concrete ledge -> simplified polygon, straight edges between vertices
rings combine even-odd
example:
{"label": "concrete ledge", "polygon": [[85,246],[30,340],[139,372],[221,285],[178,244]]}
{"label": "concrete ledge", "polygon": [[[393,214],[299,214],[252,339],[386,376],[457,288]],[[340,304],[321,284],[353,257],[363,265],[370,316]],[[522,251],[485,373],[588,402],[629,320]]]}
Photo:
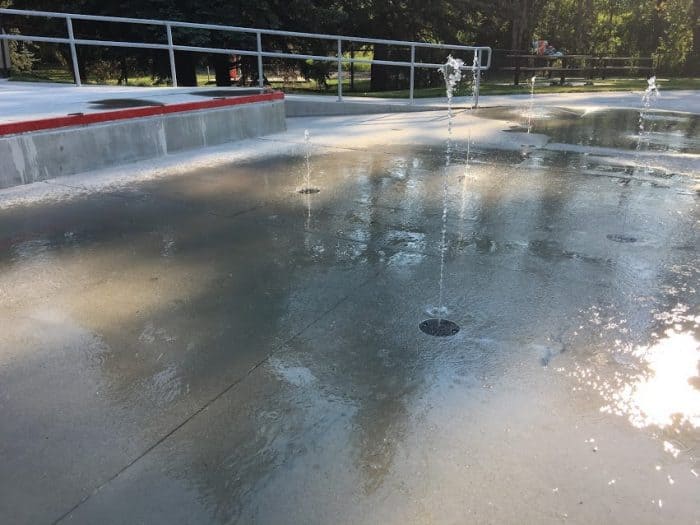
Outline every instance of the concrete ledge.
{"label": "concrete ledge", "polygon": [[387,100],[371,99],[357,100],[359,99],[338,101],[334,97],[322,96],[286,95],[285,100],[286,117],[334,116],[418,112],[446,109],[446,103],[437,103],[433,104],[421,103],[409,104],[404,100],[391,101]]}
{"label": "concrete ledge", "polygon": [[187,111],[148,117],[117,120],[103,123],[13,135],[0,136],[0,189],[143,160],[158,158],[172,153],[221,144],[283,131],[286,129],[283,99],[194,111]]}

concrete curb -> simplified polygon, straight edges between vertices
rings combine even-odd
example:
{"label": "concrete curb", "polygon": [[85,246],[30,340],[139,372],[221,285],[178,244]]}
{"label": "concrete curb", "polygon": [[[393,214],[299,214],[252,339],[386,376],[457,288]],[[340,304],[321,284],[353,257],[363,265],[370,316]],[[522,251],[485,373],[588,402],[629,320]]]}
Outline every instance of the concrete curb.
{"label": "concrete curb", "polygon": [[13,135],[0,136],[0,189],[149,159],[154,159],[178,152],[222,144],[279,132],[286,130],[283,99],[192,111],[184,111],[139,118],[127,118],[108,122]]}
{"label": "concrete curb", "polygon": [[204,101],[169,104],[156,104],[149,106],[99,112],[77,113],[56,117],[51,117],[32,120],[24,120],[16,122],[0,123],[0,136],[7,135],[68,127],[81,126],[107,122],[153,116],[221,108],[245,104],[277,100],[284,100],[284,95],[279,92],[245,96],[237,96],[233,98],[216,98]]}

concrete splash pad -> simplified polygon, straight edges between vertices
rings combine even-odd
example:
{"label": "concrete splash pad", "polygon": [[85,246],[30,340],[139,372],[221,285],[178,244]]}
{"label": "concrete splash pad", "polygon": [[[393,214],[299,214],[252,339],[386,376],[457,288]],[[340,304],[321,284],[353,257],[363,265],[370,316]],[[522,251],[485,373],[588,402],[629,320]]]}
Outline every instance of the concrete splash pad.
{"label": "concrete splash pad", "polygon": [[[87,179],[70,178],[0,193],[0,319],[0,397],[2,458],[0,506],[13,522],[128,523],[425,523],[692,522],[698,514],[698,323],[697,202],[692,154],[667,150],[646,157],[669,177],[628,168],[636,152],[621,149],[614,158],[547,147],[547,136],[506,131],[503,122],[458,116],[457,137],[473,136],[471,167],[465,172],[466,142],[458,140],[450,177],[445,299],[460,332],[441,339],[420,333],[424,305],[436,301],[442,205],[443,120],[432,114],[292,122],[289,133],[219,151],[219,157],[175,168],[115,171]],[[321,191],[311,196],[295,193],[304,174],[303,128],[311,128],[313,182]],[[636,243],[610,242],[608,234],[634,236]]]}

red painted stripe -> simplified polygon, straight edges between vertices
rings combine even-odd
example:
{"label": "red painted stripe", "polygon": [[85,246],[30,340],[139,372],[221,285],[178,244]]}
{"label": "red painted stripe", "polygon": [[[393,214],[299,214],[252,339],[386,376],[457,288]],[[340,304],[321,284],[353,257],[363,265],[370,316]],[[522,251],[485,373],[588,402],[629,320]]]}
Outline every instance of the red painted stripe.
{"label": "red painted stripe", "polygon": [[99,123],[122,120],[155,116],[176,113],[220,108],[244,104],[277,100],[284,100],[284,95],[281,91],[257,95],[240,96],[232,98],[214,99],[198,102],[191,102],[174,104],[162,106],[151,106],[96,113],[91,113],[18,122],[0,124],[0,136],[75,126],[82,126]]}

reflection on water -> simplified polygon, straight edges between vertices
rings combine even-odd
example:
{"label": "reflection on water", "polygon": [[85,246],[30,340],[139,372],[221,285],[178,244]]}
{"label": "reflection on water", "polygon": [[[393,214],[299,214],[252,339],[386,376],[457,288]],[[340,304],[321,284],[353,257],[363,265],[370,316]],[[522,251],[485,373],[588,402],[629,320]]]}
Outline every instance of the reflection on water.
{"label": "reflection on water", "polygon": [[37,264],[45,261],[51,257],[51,250],[54,246],[52,242],[46,239],[34,239],[30,240],[22,241],[12,245],[12,257],[15,262],[20,263],[26,263]]}
{"label": "reflection on water", "polygon": [[[558,108],[535,108],[532,117],[531,132],[547,135],[552,142],[561,142],[575,145],[594,146],[635,150],[639,139],[639,111],[622,109],[615,109],[587,112],[580,112]],[[645,117],[645,148],[651,151],[700,154],[700,115],[650,111]],[[476,116],[514,122],[521,126],[518,130],[525,130],[530,113],[520,108],[488,108],[479,110]]]}

